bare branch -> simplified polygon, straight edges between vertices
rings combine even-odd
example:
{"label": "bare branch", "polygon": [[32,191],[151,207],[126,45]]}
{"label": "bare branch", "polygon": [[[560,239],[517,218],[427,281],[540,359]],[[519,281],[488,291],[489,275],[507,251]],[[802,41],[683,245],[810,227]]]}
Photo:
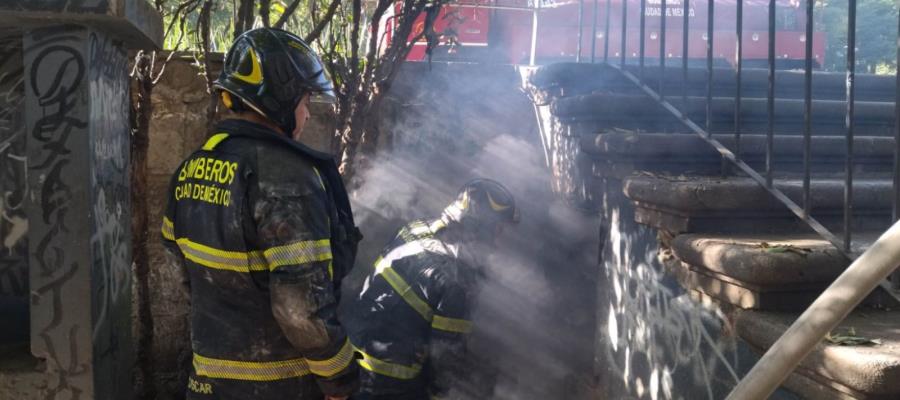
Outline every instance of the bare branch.
{"label": "bare branch", "polygon": [[332,21],[336,11],[342,0],[332,0],[325,14],[322,19],[316,25],[312,31],[303,38],[308,43],[309,43],[317,39],[328,24]]}
{"label": "bare branch", "polygon": [[301,0],[294,0],[285,10],[285,11],[274,25],[275,28],[282,28],[289,19],[300,5]]}
{"label": "bare branch", "polygon": [[270,25],[271,0],[260,0],[260,16],[262,20],[263,26],[268,28]]}

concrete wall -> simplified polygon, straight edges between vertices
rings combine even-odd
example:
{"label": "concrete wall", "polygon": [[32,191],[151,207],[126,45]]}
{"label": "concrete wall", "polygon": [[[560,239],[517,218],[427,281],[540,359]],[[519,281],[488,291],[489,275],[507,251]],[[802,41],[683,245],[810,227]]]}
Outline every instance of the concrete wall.
{"label": "concrete wall", "polygon": [[605,178],[600,181],[605,205],[602,230],[606,235],[600,266],[602,277],[598,286],[598,317],[596,369],[603,379],[605,391],[610,398],[663,399],[722,399],[757,359],[735,335],[725,315],[717,306],[696,301],[670,276],[665,273],[659,260],[660,250],[658,231],[634,222],[634,209],[630,200],[623,196],[621,179]]}
{"label": "concrete wall", "polygon": [[129,124],[127,58],[123,43],[99,28],[74,25],[32,28],[0,40],[0,91],[3,95],[0,117],[0,166],[1,175],[0,228],[4,248],[0,270],[0,307],[4,325],[0,349],[0,397],[21,398],[130,398],[132,391],[130,367],[133,363],[131,335],[131,247],[129,164],[130,133]]}

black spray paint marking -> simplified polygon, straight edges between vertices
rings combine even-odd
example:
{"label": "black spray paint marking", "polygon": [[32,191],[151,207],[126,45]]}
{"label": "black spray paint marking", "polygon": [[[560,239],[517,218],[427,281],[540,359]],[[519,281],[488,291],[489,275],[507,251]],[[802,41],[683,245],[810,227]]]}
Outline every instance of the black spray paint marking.
{"label": "black spray paint marking", "polygon": [[38,149],[40,156],[29,168],[37,175],[40,194],[37,199],[41,212],[40,221],[32,221],[33,225],[45,226],[33,252],[42,285],[33,291],[32,306],[50,301],[50,307],[43,308],[49,317],[49,324],[35,328],[35,333],[44,346],[50,371],[56,380],[48,385],[47,399],[59,398],[80,399],[86,388],[79,385],[90,385],[90,380],[83,377],[90,369],[90,359],[79,360],[88,350],[82,347],[90,341],[89,333],[65,315],[72,303],[63,303],[63,292],[83,266],[67,258],[69,228],[66,223],[73,198],[73,188],[64,178],[63,173],[72,161],[69,139],[73,131],[84,131],[89,123],[74,113],[85,100],[83,88],[86,71],[82,55],[78,49],[64,43],[78,43],[78,36],[66,36],[66,29],[33,34],[39,43],[30,48],[36,53],[30,67],[30,79],[28,89],[40,108],[37,112],[39,116],[28,137],[30,149]]}

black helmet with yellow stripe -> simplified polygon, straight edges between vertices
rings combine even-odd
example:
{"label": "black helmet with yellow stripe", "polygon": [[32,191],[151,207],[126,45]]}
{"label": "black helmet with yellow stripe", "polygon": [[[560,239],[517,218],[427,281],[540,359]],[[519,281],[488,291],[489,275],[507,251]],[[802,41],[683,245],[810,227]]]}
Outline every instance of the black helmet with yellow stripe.
{"label": "black helmet with yellow stripe", "polygon": [[491,241],[498,232],[498,225],[504,224],[515,224],[519,222],[519,210],[516,204],[514,196],[500,183],[490,179],[480,178],[469,181],[459,190],[456,200],[443,210],[442,220],[449,223],[459,223],[464,230],[474,234],[476,238],[480,240]]}
{"label": "black helmet with yellow stripe", "polygon": [[269,28],[261,28],[246,32],[237,38],[226,55],[222,73],[214,84],[214,88],[220,90],[223,102],[226,107],[235,111],[252,110],[269,119],[283,130],[285,134],[290,135],[296,125],[294,110],[305,94],[310,93],[313,101],[334,102],[333,84],[327,74],[319,57],[313,49],[299,37],[284,30]]}

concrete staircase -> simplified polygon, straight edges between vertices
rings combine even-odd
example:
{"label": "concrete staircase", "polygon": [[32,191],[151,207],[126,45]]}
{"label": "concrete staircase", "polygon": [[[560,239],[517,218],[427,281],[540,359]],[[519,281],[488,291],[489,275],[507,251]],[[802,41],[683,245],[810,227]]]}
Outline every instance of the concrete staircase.
{"label": "concrete staircase", "polygon": [[[803,310],[850,264],[843,254],[811,230],[754,181],[730,168],[710,145],[684,127],[682,123],[606,66],[578,64],[557,64],[533,72],[530,79],[533,96],[544,119],[544,140],[550,165],[558,177],[559,191],[575,203],[600,210],[611,207],[617,190],[621,190],[633,206],[634,220],[657,231],[659,267],[698,303],[709,303],[726,316],[722,335],[733,334],[758,355],[765,351]],[[847,346],[822,342],[784,384],[783,398],[834,399],[900,399],[900,357],[900,310],[896,297],[879,288],[834,332],[874,340],[878,344]],[[894,109],[894,78],[860,76],[856,120],[852,226],[856,245],[863,249],[891,224]],[[812,178],[811,185],[812,215],[838,235],[843,227],[843,178],[845,143],[844,128],[843,75],[816,73],[813,87],[816,100],[813,105]],[[797,203],[802,205],[802,73],[779,71],[775,120],[775,186]],[[745,71],[742,123],[741,157],[757,171],[764,172],[766,118],[765,71]],[[734,132],[734,72],[715,70],[711,133],[730,150],[736,151]],[[672,68],[663,76],[672,102],[702,127],[705,120],[705,72],[690,70],[686,102],[682,101],[681,70]],[[659,81],[658,71],[649,67],[644,73],[650,83]]]}

